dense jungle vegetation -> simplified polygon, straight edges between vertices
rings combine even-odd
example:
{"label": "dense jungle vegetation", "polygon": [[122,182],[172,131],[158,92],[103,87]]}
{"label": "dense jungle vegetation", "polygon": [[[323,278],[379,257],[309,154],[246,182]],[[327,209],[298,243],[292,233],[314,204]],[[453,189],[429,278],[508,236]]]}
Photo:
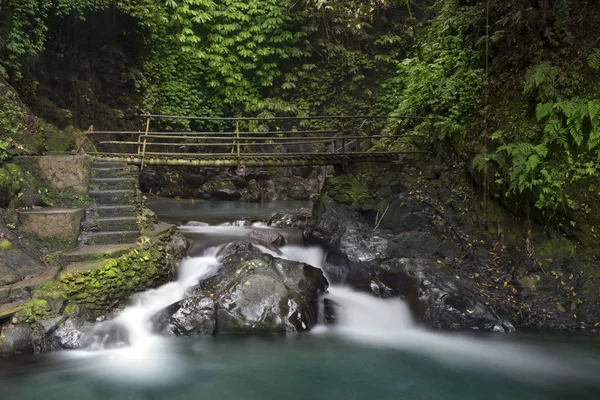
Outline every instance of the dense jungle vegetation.
{"label": "dense jungle vegetation", "polygon": [[[218,116],[341,114],[391,114],[434,118],[406,120],[388,125],[384,130],[390,137],[379,145],[405,147],[396,134],[404,130],[425,136],[419,145],[433,150],[451,165],[463,167],[491,194],[506,201],[513,211],[537,213],[542,221],[572,231],[585,225],[585,237],[593,241],[600,218],[598,173],[600,169],[600,4],[592,0],[127,0],[1,0],[0,5],[0,77],[14,87],[24,103],[36,115],[62,128],[71,125],[84,129],[91,124],[105,128],[139,127],[136,115],[143,111],[161,114]],[[25,117],[6,100],[0,110],[0,129],[7,137],[26,129]],[[6,142],[0,142],[0,161],[4,158]],[[12,96],[9,90],[0,90],[2,96]]]}

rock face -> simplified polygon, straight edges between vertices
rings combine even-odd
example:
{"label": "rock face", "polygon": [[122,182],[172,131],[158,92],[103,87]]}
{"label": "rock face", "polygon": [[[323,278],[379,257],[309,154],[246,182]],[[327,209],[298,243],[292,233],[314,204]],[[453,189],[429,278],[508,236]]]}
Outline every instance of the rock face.
{"label": "rock face", "polygon": [[[369,292],[380,297],[402,297],[407,301],[418,321],[431,328],[459,330],[474,329],[509,331],[514,329],[510,321],[512,315],[509,310],[502,309],[492,310],[486,304],[487,300],[482,297],[476,284],[446,265],[460,254],[460,249],[451,242],[425,231],[423,222],[420,229],[412,229],[407,225],[398,224],[395,231],[375,231],[362,212],[344,204],[337,203],[327,196],[322,196],[316,203],[309,229],[304,232],[308,241],[325,247],[328,252],[323,268],[334,283],[345,284],[362,291]],[[409,213],[394,211],[403,220],[428,220],[421,215],[426,211],[408,203]]]}
{"label": "rock face", "polygon": [[223,265],[216,275],[204,281],[189,291],[189,298],[174,304],[154,316],[155,330],[164,334],[174,335],[252,333],[262,334],[281,333],[294,333],[308,330],[318,322],[318,296],[326,291],[328,284],[321,270],[305,264],[276,258],[259,252],[249,243],[236,242],[227,246],[222,255]]}
{"label": "rock face", "polygon": [[311,195],[319,191],[320,184],[316,169],[310,168],[274,168],[268,169],[248,168],[238,171],[234,168],[193,168],[149,167],[140,172],[140,187],[145,192],[164,197],[175,197],[211,200],[240,200],[250,202],[257,202],[273,200],[308,200]]}

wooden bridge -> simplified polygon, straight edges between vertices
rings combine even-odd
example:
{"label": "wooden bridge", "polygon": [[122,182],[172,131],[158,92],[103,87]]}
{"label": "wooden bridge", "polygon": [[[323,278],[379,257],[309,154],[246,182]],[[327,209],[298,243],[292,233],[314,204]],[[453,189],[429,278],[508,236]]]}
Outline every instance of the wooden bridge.
{"label": "wooden bridge", "polygon": [[[146,120],[145,131],[90,131],[98,151],[91,153],[98,161],[123,162],[142,166],[153,165],[219,167],[308,166],[341,165],[363,162],[387,162],[397,160],[400,155],[413,152],[387,151],[373,151],[373,145],[386,136],[372,132],[381,132],[382,124],[391,119],[416,118],[393,116],[323,116],[301,117],[241,118],[192,117],[157,115],[141,115]],[[202,129],[191,131],[154,131],[150,129],[153,121],[159,121],[163,126],[170,125],[191,127],[195,126]]]}

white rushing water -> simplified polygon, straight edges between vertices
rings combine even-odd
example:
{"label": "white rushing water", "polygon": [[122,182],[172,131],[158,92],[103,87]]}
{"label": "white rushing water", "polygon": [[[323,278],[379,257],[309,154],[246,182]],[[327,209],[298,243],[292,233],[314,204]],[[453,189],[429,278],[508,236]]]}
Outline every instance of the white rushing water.
{"label": "white rushing water", "polygon": [[132,304],[121,312],[119,316],[112,321],[122,325],[129,331],[129,342],[132,347],[144,348],[156,341],[152,332],[152,325],[151,318],[158,312],[168,306],[183,299],[186,291],[193,286],[216,273],[220,265],[217,255],[219,248],[214,247],[206,250],[204,256],[192,258],[184,258],[180,264],[177,281],[168,283],[156,289],[152,289],[134,296]]}
{"label": "white rushing water", "polygon": [[[115,379],[146,384],[152,383],[167,383],[177,378],[182,368],[176,356],[170,352],[168,340],[152,332],[152,317],[162,309],[184,298],[187,290],[201,281],[215,274],[221,265],[216,255],[221,247],[211,247],[200,257],[186,257],[180,262],[177,280],[147,291],[134,295],[131,305],[127,307],[113,320],[98,325],[95,331],[96,342],[91,344],[88,349],[64,353],[69,357],[85,357],[94,362],[99,370]],[[128,344],[115,347],[113,342],[109,348],[104,348],[107,340],[115,340],[107,334],[102,335],[104,325],[121,326],[128,335]]]}
{"label": "white rushing water", "polygon": [[[336,304],[336,325],[332,327],[322,325],[314,329],[313,333],[330,335],[357,342],[363,345],[389,348],[419,354],[453,366],[483,369],[531,382],[547,382],[553,379],[591,379],[588,371],[595,370],[587,366],[582,366],[558,355],[550,355],[534,347],[481,339],[468,336],[428,331],[416,325],[405,302],[400,299],[382,299],[341,286],[331,286],[326,296]],[[208,248],[201,257],[185,258],[181,262],[177,281],[162,286],[136,295],[131,304],[109,323],[121,324],[128,332],[130,346],[96,352],[84,351],[72,352],[75,356],[94,357],[100,362],[99,366],[119,378],[144,382],[150,377],[156,381],[174,379],[182,367],[170,352],[168,341],[152,333],[152,317],[162,309],[184,298],[186,291],[192,286],[216,273],[220,265],[217,256],[220,246]],[[261,246],[257,246],[266,254],[306,263],[323,270],[324,251],[320,248],[289,245],[280,248],[280,252]],[[248,228],[220,227],[196,227],[198,231],[215,235],[248,232]],[[320,321],[324,320],[324,306],[320,306]]]}
{"label": "white rushing water", "polygon": [[[466,335],[430,331],[417,326],[406,302],[397,298],[383,299],[342,286],[330,286],[326,297],[336,304],[336,325],[332,327],[321,325],[313,329],[313,333],[335,335],[370,346],[391,348],[425,355],[445,364],[470,368],[484,369],[525,381],[546,384],[554,379],[587,381],[596,379],[589,364],[583,365],[572,357],[567,357],[562,354],[549,354],[538,347],[487,340]],[[323,270],[324,251],[318,247],[284,246],[281,250],[285,258],[309,264]],[[599,367],[598,362],[592,362],[592,366]],[[324,313],[324,308],[321,303],[320,312]],[[321,315],[320,322],[325,319]]]}
{"label": "white rushing water", "polygon": [[[329,292],[326,297],[337,303],[336,314],[336,323],[334,327],[318,331],[340,336],[369,346],[386,347],[428,356],[444,364],[489,371],[532,383],[550,383],[556,379],[563,381],[588,381],[596,379],[589,365],[584,365],[575,358],[556,353],[549,353],[537,347],[482,339],[462,334],[454,334],[430,331],[416,326],[406,303],[399,299],[379,299],[365,293],[356,292],[346,287],[334,287],[329,287]],[[598,363],[594,361],[593,366],[598,367]]]}

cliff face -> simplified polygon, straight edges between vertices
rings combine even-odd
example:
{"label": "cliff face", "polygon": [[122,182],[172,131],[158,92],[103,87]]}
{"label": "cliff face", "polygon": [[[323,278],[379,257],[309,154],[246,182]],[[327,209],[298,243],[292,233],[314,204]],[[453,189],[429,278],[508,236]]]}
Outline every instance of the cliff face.
{"label": "cliff face", "polygon": [[50,16],[47,22],[48,32],[44,51],[37,57],[20,68],[21,79],[13,80],[13,86],[32,114],[61,129],[73,126],[85,130],[93,124],[97,130],[108,129],[138,129],[139,99],[133,78],[141,66],[142,39],[136,21],[113,8],[98,11],[87,11],[82,16],[74,13],[64,16]]}

